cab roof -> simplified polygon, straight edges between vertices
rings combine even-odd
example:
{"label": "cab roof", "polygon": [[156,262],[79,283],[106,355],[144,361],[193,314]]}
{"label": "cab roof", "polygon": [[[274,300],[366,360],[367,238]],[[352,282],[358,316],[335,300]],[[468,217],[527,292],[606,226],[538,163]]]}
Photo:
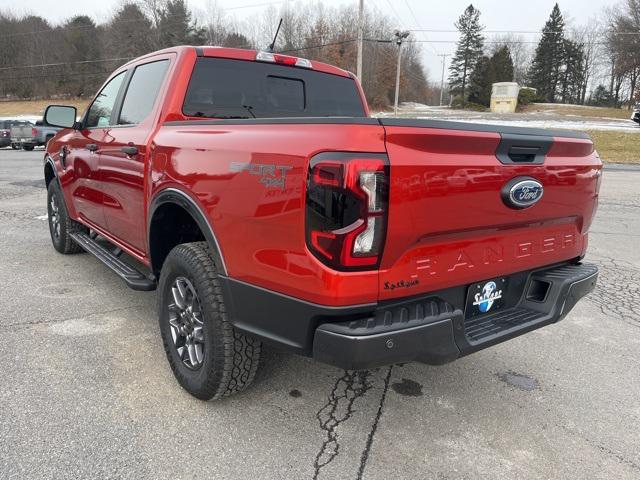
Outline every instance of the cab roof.
{"label": "cab roof", "polygon": [[[213,46],[176,46],[149,53],[128,62],[124,66],[161,54],[174,53],[181,55],[187,54],[194,51],[197,57],[202,57],[223,58],[250,61],[255,61],[259,51],[246,49],[232,48]],[[354,78],[355,76],[349,71],[321,62],[311,60],[312,70],[340,76]],[[284,53],[274,53],[275,55],[293,58],[304,58],[287,55]],[[303,68],[301,67],[292,67],[295,68]]]}

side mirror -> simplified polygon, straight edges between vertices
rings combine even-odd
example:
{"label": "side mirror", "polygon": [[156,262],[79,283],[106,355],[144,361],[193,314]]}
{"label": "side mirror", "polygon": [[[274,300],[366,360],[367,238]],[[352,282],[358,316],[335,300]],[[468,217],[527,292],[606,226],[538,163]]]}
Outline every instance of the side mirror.
{"label": "side mirror", "polygon": [[50,105],[45,109],[44,120],[45,123],[51,126],[65,128],[74,128],[76,124],[77,109],[75,107],[55,105]]}

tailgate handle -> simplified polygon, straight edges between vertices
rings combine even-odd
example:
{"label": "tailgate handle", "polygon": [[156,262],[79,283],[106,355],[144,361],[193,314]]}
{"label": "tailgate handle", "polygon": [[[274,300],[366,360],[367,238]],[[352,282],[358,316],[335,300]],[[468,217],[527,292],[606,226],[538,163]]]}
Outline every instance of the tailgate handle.
{"label": "tailgate handle", "polygon": [[496,156],[499,161],[504,164],[543,164],[546,156],[554,142],[553,136],[535,135],[516,133],[501,133],[501,139],[496,150]]}
{"label": "tailgate handle", "polygon": [[511,146],[508,152],[508,157],[514,162],[535,162],[536,156],[540,150],[539,146],[532,147],[522,146]]}

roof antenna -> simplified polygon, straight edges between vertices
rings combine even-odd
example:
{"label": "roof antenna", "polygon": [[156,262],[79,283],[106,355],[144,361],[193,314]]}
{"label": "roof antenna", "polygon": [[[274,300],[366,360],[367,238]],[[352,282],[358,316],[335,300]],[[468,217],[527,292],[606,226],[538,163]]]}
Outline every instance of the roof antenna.
{"label": "roof antenna", "polygon": [[278,25],[277,29],[272,42],[267,48],[267,51],[271,53],[275,52],[274,51],[275,44],[283,21],[283,18],[281,18]]}

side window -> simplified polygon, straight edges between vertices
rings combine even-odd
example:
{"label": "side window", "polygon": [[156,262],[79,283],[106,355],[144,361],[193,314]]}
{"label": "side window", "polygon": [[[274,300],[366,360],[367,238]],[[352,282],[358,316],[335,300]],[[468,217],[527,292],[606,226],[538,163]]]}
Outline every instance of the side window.
{"label": "side window", "polygon": [[129,84],[124,99],[118,123],[123,125],[140,123],[151,113],[167,70],[169,64],[169,60],[161,60],[136,67]]}
{"label": "side window", "polygon": [[122,72],[109,81],[109,82],[98,95],[91,106],[88,113],[85,127],[104,127],[109,126],[111,114],[113,110],[118,93],[125,76],[125,72]]}

